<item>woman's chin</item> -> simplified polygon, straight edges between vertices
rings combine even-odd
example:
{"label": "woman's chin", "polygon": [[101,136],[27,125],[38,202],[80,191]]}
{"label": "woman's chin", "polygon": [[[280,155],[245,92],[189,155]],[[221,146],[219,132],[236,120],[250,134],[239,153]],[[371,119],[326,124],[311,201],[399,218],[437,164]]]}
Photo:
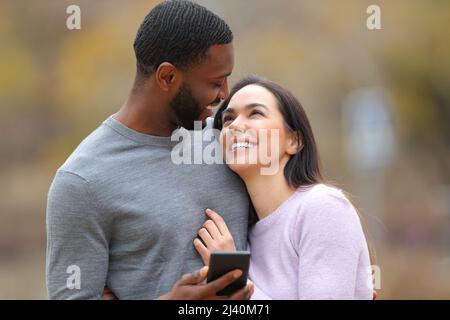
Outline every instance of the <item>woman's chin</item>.
{"label": "woman's chin", "polygon": [[246,163],[233,163],[231,164],[227,164],[232,171],[241,176],[246,175],[254,171],[256,172],[259,167],[259,165],[258,164]]}
{"label": "woman's chin", "polygon": [[253,171],[257,171],[260,166],[258,162],[257,153],[251,149],[252,152],[248,152],[248,150],[241,150],[227,153],[226,162],[230,169],[239,175],[247,174]]}

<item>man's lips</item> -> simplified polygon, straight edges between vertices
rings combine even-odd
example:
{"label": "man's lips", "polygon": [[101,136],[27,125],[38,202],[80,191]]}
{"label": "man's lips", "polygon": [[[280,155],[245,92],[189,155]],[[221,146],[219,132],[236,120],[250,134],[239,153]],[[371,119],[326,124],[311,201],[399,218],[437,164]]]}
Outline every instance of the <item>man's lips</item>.
{"label": "man's lips", "polygon": [[205,120],[207,118],[212,116],[213,114],[213,110],[208,106],[209,107],[205,107],[200,115],[200,120]]}

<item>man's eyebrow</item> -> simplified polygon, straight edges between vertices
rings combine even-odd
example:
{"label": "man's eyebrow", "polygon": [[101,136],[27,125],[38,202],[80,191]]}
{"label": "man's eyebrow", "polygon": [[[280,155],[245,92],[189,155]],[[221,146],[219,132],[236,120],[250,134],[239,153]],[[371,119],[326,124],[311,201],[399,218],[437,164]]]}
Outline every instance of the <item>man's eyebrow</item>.
{"label": "man's eyebrow", "polygon": [[232,74],[231,73],[232,72],[227,73],[213,78],[216,79],[227,78],[228,77]]}
{"label": "man's eyebrow", "polygon": [[[265,105],[261,103],[249,103],[251,104],[247,104],[244,108],[247,110],[252,109],[258,107],[262,107],[268,110],[268,107]],[[235,113],[235,109],[231,107],[227,107],[222,113]]]}

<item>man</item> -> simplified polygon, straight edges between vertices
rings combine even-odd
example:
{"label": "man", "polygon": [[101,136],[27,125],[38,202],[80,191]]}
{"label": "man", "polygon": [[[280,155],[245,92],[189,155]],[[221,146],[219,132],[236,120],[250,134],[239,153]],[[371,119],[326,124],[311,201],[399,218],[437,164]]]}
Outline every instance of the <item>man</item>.
{"label": "man", "polygon": [[[206,269],[201,269],[202,262],[193,245],[197,231],[206,219],[204,211],[208,207],[222,213],[239,249],[246,249],[248,200],[243,183],[224,165],[175,165],[171,160],[172,147],[179,142],[171,142],[170,135],[177,128],[193,129],[195,120],[205,121],[211,114],[210,106],[217,104],[228,95],[227,80],[233,69],[233,35],[224,21],[205,8],[189,1],[165,1],[154,8],[145,18],[137,33],[134,44],[137,66],[135,81],[127,101],[117,113],[106,120],[81,143],[56,173],[48,195],[47,218],[48,245],[47,252],[47,286],[50,299],[100,299],[105,285],[120,299],[182,299],[189,298],[202,299],[217,298],[215,293],[236,279],[231,272],[211,284],[205,284]],[[254,290],[251,284],[230,297],[236,299],[248,299]]]}

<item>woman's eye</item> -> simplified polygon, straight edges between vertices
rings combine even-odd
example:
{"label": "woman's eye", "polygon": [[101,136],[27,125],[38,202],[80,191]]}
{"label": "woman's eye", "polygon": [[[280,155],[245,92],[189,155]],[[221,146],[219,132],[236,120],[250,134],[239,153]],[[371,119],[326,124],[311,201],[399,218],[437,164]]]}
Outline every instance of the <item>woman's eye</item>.
{"label": "woman's eye", "polygon": [[254,112],[253,110],[250,114],[250,116],[255,115],[263,115],[263,113],[259,111],[254,110]]}
{"label": "woman's eye", "polygon": [[230,116],[225,116],[222,121],[223,124],[227,123],[233,120]]}

